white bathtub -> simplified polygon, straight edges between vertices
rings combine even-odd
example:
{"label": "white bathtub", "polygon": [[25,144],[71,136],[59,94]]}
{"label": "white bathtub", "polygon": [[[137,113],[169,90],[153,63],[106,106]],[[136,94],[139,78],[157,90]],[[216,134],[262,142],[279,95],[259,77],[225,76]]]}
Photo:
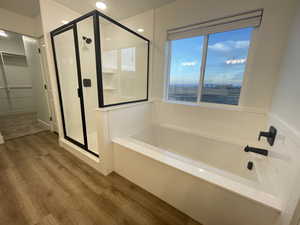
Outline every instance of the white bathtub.
{"label": "white bathtub", "polygon": [[[264,179],[263,172],[259,170],[259,161],[267,160],[242,151],[245,146],[196,135],[184,130],[166,125],[152,126],[129,137],[114,138],[114,166],[116,171],[189,215],[205,225],[215,224],[242,225],[272,225],[282,208],[281,203],[274,192],[271,184],[268,179]],[[247,164],[249,160],[254,162],[254,170],[247,170]],[[234,208],[232,204],[238,204]]]}

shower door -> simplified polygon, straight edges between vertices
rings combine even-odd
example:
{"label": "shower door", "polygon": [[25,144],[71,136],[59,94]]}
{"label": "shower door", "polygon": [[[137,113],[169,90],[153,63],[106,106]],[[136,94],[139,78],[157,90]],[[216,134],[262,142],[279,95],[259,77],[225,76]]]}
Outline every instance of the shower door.
{"label": "shower door", "polygon": [[86,129],[85,116],[84,103],[81,78],[81,74],[78,47],[77,30],[76,25],[70,25],[64,29],[52,34],[52,42],[54,54],[55,66],[58,84],[59,98],[61,107],[61,111],[64,134],[65,139],[90,152],[88,149],[88,142]]}

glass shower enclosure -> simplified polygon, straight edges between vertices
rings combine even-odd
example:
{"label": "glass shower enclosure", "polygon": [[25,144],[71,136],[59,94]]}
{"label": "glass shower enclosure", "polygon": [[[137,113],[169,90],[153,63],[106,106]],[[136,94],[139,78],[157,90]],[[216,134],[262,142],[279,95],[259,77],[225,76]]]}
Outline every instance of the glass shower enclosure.
{"label": "glass shower enclosure", "polygon": [[149,53],[150,41],[146,38],[107,16],[95,10],[62,26],[51,32],[53,52],[59,96],[64,138],[95,156],[99,157],[98,151],[96,119],[96,108],[100,108],[144,101],[148,101],[149,59]]}

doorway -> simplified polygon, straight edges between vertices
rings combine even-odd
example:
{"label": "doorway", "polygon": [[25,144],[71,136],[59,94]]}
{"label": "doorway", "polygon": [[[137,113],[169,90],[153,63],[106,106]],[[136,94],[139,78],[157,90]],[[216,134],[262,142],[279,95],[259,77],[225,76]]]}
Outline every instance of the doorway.
{"label": "doorway", "polygon": [[0,131],[5,140],[11,139],[47,130],[50,128],[50,119],[48,103],[48,99],[44,92],[45,84],[42,75],[41,62],[39,54],[39,42],[37,39],[13,32],[6,31],[2,31],[2,36],[0,36],[0,122]]}

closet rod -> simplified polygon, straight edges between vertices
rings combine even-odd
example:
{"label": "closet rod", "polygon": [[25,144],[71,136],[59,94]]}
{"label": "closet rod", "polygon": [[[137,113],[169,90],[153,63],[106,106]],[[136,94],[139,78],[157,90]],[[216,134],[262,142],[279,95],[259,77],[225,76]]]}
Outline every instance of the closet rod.
{"label": "closet rod", "polygon": [[25,56],[26,58],[26,55],[21,53],[8,52],[6,51],[0,50],[0,53],[5,54],[16,55]]}

